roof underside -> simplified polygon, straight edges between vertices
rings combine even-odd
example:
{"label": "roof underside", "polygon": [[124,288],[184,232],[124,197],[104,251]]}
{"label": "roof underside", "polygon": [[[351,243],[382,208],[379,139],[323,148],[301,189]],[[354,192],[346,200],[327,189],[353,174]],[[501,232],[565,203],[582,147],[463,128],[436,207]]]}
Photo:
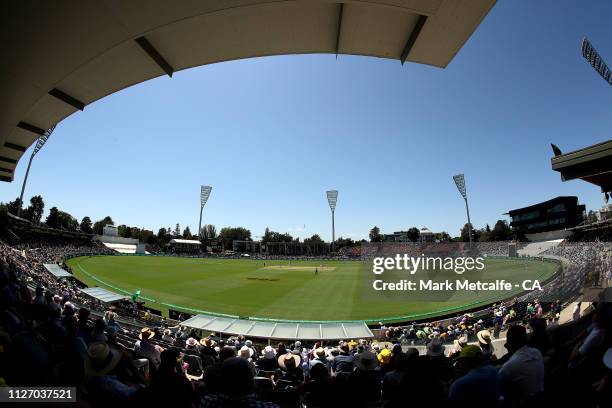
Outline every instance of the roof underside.
{"label": "roof underside", "polygon": [[0,180],[11,181],[17,163],[25,151],[44,131],[76,111],[103,97],[140,82],[188,68],[218,62],[259,56],[312,53],[353,54],[410,61],[444,68],[468,39],[494,4],[496,0],[359,0],[340,3],[327,1],[247,0],[190,1],[145,0],[80,2],[76,1],[51,2],[30,0],[12,0],[2,5],[0,16],[0,101]]}
{"label": "roof underside", "polygon": [[563,181],[579,179],[589,182],[600,187],[603,192],[612,192],[612,140],[601,143],[571,152],[559,155],[551,159],[552,169],[561,173],[561,177]]}

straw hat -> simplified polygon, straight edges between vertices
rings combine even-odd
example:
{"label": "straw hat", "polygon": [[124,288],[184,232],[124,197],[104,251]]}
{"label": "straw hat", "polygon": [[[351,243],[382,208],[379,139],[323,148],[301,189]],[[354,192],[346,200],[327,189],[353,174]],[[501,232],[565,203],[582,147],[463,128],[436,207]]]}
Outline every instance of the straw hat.
{"label": "straw hat", "polygon": [[283,355],[281,355],[278,359],[278,363],[281,369],[286,371],[287,369],[287,365],[291,366],[292,364],[295,368],[300,366],[301,359],[299,355],[295,355],[291,353],[287,353]]}
{"label": "straw hat", "polygon": [[102,342],[98,342],[90,345],[85,361],[85,374],[88,376],[102,376],[107,374],[113,370],[119,362],[121,358],[121,353],[117,350],[109,347],[108,344]]}
{"label": "straw hat", "polygon": [[268,344],[261,352],[262,356],[267,359],[270,359],[275,358],[276,354],[274,348],[269,345]]}
{"label": "straw hat", "polygon": [[477,337],[479,342],[485,344],[490,344],[491,342],[491,332],[490,334],[489,330],[482,330],[477,333]]}
{"label": "straw hat", "polygon": [[354,340],[352,338],[348,343],[348,345],[351,350],[359,344]]}
{"label": "straw hat", "polygon": [[314,354],[318,357],[325,357],[326,355],[326,351],[321,347],[319,347],[314,350]]}
{"label": "straw hat", "polygon": [[187,339],[186,344],[187,347],[195,347],[197,344],[197,340],[191,337]]}
{"label": "straw hat", "polygon": [[146,327],[142,329],[141,330],[138,337],[139,337],[140,340],[146,340],[150,339],[155,336],[155,332],[149,328],[146,328]]}
{"label": "straw hat", "polygon": [[213,340],[208,337],[206,337],[200,340],[200,344],[206,347],[209,347],[214,348],[217,343]]}
{"label": "straw hat", "polygon": [[462,348],[466,346],[468,344],[468,340],[466,336],[462,336],[455,340],[454,339],[454,343],[457,348]]}

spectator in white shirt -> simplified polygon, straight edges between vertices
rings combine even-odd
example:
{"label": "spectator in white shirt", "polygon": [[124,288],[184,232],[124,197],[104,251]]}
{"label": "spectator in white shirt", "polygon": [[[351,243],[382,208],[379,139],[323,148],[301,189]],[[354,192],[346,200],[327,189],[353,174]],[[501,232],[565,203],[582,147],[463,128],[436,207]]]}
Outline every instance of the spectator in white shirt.
{"label": "spectator in white shirt", "polygon": [[544,364],[542,355],[540,351],[534,348],[527,346],[527,336],[525,327],[517,325],[511,327],[507,333],[507,341],[505,346],[511,356],[508,360],[500,369],[498,375],[499,385],[503,400],[503,407],[516,407],[526,403],[544,390]]}

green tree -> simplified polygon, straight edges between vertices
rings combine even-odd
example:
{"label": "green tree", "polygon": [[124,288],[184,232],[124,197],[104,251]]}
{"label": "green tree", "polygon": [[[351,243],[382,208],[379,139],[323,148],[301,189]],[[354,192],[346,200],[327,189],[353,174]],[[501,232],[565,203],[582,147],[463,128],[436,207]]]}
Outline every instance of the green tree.
{"label": "green tree", "polygon": [[200,241],[204,247],[208,246],[212,242],[210,241],[215,241],[217,238],[217,233],[216,228],[213,224],[207,224],[202,227],[202,229],[200,235]]}
{"label": "green tree", "polygon": [[309,238],[304,239],[304,243],[307,244],[323,244],[324,242],[318,234],[314,234]]}
{"label": "green tree", "polygon": [[80,224],[80,230],[84,233],[88,234],[92,234],[93,232],[91,219],[87,216],[84,216]]}
{"label": "green tree", "polygon": [[184,230],[182,236],[185,239],[192,239],[192,235],[189,226],[187,226]]}
{"label": "green tree", "polygon": [[498,220],[495,225],[492,231],[493,240],[500,241],[504,241],[510,239],[512,235],[512,233],[507,221],[505,220]]}
{"label": "green tree", "polygon": [[293,242],[294,238],[288,233],[281,234],[281,233],[274,231],[272,231],[268,228],[267,227],[261,240],[262,244],[264,244],[270,242]]}
{"label": "green tree", "polygon": [[48,227],[58,229],[60,225],[60,220],[59,209],[56,207],[52,207],[50,210],[45,222],[45,223]]}
{"label": "green tree", "polygon": [[157,241],[158,245],[163,246],[167,244],[170,240],[171,239],[170,234],[169,234],[167,229],[162,227],[158,230],[157,237]]}
{"label": "green tree", "polygon": [[412,242],[417,242],[419,238],[420,234],[420,230],[418,228],[414,227],[411,228],[407,230],[407,238]]}
{"label": "green tree", "polygon": [[181,237],[181,232],[179,223],[177,223],[173,232],[173,236],[174,238],[178,238]]}
{"label": "green tree", "polygon": [[344,247],[352,247],[356,245],[356,243],[350,238],[345,238],[341,237],[336,240],[335,245],[335,249],[338,250]]}
{"label": "green tree", "polygon": [[150,230],[141,229],[139,232],[139,239],[140,241],[145,243],[151,245],[157,244],[157,236]]}
{"label": "green tree", "polygon": [[251,240],[251,233],[248,229],[241,227],[226,227],[222,228],[219,234],[219,238],[221,241],[224,249],[231,249],[234,240]]}
{"label": "green tree", "polygon": [[131,234],[130,227],[129,227],[124,224],[122,224],[118,226],[117,229],[118,236],[125,238],[130,238],[131,236]]}
{"label": "green tree", "polygon": [[37,195],[30,198],[30,205],[27,210],[28,210],[29,220],[34,224],[39,224],[42,218],[44,211],[44,207],[45,207],[43,198],[39,195]]}
{"label": "green tree", "polygon": [[480,241],[484,242],[489,241],[495,241],[494,236],[490,228],[489,224],[486,224],[485,228],[480,231]]}
{"label": "green tree", "polygon": [[[460,241],[465,242],[469,242],[469,237],[468,233],[469,229],[467,222],[461,230],[460,239]],[[472,227],[472,240],[475,242],[479,241],[480,235],[480,231],[477,230]]]}
{"label": "green tree", "polygon": [[381,234],[380,235],[380,230],[378,226],[374,226],[370,231],[369,234],[370,242],[382,242],[383,238]]}
{"label": "green tree", "polygon": [[444,242],[452,240],[451,239],[450,235],[446,232],[444,231],[437,234],[437,238],[440,242]]}
{"label": "green tree", "polygon": [[78,227],[79,223],[73,216],[68,213],[61,211],[56,207],[52,207],[46,220],[46,225],[51,228],[72,231],[76,231]]}
{"label": "green tree", "polygon": [[217,239],[217,231],[215,225],[210,224],[206,224],[203,229],[207,232],[205,232],[207,239],[213,240]]}
{"label": "green tree", "polygon": [[95,222],[93,228],[93,233],[98,235],[102,235],[104,226],[109,225],[114,225],[114,222],[110,216],[106,216],[101,220]]}

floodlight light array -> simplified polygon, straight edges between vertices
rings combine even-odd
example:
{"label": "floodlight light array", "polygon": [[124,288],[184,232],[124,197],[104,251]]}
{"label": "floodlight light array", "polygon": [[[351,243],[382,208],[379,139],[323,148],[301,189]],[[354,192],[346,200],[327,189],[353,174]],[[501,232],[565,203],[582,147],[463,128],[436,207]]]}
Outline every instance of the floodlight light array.
{"label": "floodlight light array", "polygon": [[330,190],[326,192],[329,205],[332,212],[334,212],[336,207],[338,192],[337,190]]}
{"label": "floodlight light array", "polygon": [[464,199],[467,199],[467,196],[465,182],[464,174],[459,174],[454,176],[453,177],[453,178],[458,190]]}
{"label": "floodlight light array", "polygon": [[204,207],[208,200],[210,196],[212,188],[211,186],[201,186],[201,207]]}

